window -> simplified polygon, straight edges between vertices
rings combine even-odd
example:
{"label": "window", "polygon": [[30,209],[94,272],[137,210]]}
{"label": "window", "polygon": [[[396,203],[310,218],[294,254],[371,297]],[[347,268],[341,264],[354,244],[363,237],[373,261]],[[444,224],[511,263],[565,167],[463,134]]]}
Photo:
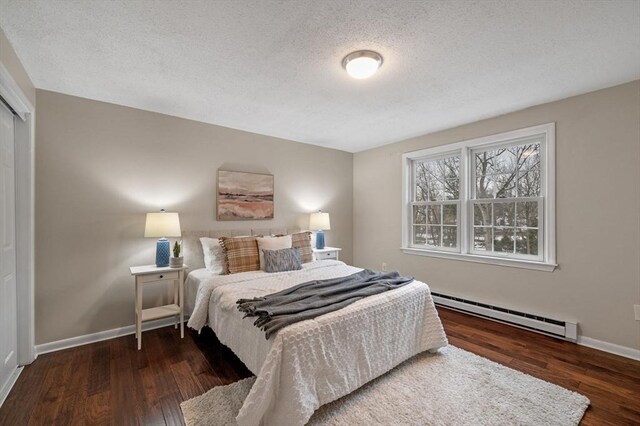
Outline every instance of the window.
{"label": "window", "polygon": [[403,250],[408,253],[553,271],[555,266],[554,157],[554,123],[410,153],[404,155],[404,181]]}
{"label": "window", "polygon": [[415,246],[423,245],[444,250],[455,250],[459,247],[458,228],[459,218],[458,213],[459,209],[460,165],[460,158],[456,155],[415,161],[413,164],[414,182],[412,186],[414,193],[412,203],[413,220],[412,241]]}

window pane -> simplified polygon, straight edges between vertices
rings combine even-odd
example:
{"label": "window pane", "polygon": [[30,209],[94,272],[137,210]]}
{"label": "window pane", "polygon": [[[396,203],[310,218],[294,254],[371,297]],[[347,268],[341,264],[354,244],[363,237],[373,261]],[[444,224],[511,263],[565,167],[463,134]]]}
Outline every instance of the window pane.
{"label": "window pane", "polygon": [[514,253],[514,228],[505,228],[495,227],[494,230],[494,234],[493,243],[495,252],[501,252]]}
{"label": "window pane", "polygon": [[478,176],[483,175],[506,174],[512,174],[516,169],[516,158],[514,148],[500,148],[494,150],[479,152],[474,155],[474,158],[476,166],[476,173]]}
{"label": "window pane", "polygon": [[443,223],[445,224],[452,225],[456,225],[457,223],[457,205],[447,204],[448,205],[443,205]]}
{"label": "window pane", "polygon": [[478,175],[476,179],[476,198],[478,199],[491,198],[495,198],[496,193],[498,192],[493,190],[497,187],[496,183],[492,180],[492,176]]}
{"label": "window pane", "polygon": [[455,248],[457,245],[457,226],[443,226],[443,247],[448,247]]}
{"label": "window pane", "polygon": [[439,188],[437,187],[438,181],[432,162],[414,162],[415,170],[415,195],[416,201],[435,201],[438,197]]}
{"label": "window pane", "polygon": [[426,224],[426,206],[413,206],[413,224]]}
{"label": "window pane", "polygon": [[422,245],[426,243],[426,226],[413,226],[413,244],[418,244]]}
{"label": "window pane", "polygon": [[494,226],[498,226],[505,227],[514,226],[515,218],[515,203],[506,203],[498,202],[493,204],[494,220]]}
{"label": "window pane", "polygon": [[429,188],[429,201],[442,201],[444,198],[444,183],[440,181],[434,181]]}
{"label": "window pane", "polygon": [[474,204],[474,225],[492,225],[492,204]]}
{"label": "window pane", "polygon": [[521,227],[531,227],[538,228],[538,202],[520,202],[516,204],[516,226]]}
{"label": "window pane", "polygon": [[456,156],[445,158],[437,161],[439,167],[442,172],[443,179],[447,179],[459,180],[460,158]]}
{"label": "window pane", "polygon": [[459,199],[459,181],[460,159],[456,156],[446,158],[414,162],[415,174],[415,201],[441,201],[447,199]]}
{"label": "window pane", "polygon": [[459,200],[459,179],[446,179],[444,183],[444,195],[446,200]]}
{"label": "window pane", "polygon": [[519,163],[519,167],[521,172],[525,172],[531,170],[540,170],[540,143],[536,142],[537,143],[525,144],[521,145],[517,147],[517,154]]}
{"label": "window pane", "polygon": [[516,189],[515,174],[503,174],[501,175],[492,176],[495,187],[493,191],[495,195],[493,196],[496,198],[509,198],[516,197]]}
{"label": "window pane", "polygon": [[492,229],[488,227],[474,227],[474,250],[481,250],[485,251],[487,250],[491,250]]}
{"label": "window pane", "polygon": [[517,189],[519,197],[539,196],[540,192],[540,174],[539,170],[532,170],[523,174],[519,175],[518,182],[518,187]]}
{"label": "window pane", "polygon": [[427,186],[426,179],[421,169],[421,163],[415,163],[415,170],[414,183],[413,181],[415,194],[414,195],[414,201],[425,201],[428,199]]}
{"label": "window pane", "polygon": [[507,148],[502,148],[475,153],[473,157],[475,163],[476,177],[476,198],[510,198],[518,196],[538,196],[540,192],[540,142],[522,144]]}
{"label": "window pane", "polygon": [[476,179],[476,198],[511,198],[516,196],[516,188],[515,175],[511,174],[502,174],[498,175],[494,175],[478,176]]}
{"label": "window pane", "polygon": [[518,229],[516,236],[516,253],[523,254],[538,255],[538,229]]}
{"label": "window pane", "polygon": [[427,218],[428,224],[440,224],[441,222],[441,206],[439,205],[431,205],[429,206],[428,207],[427,214]]}
{"label": "window pane", "polygon": [[439,226],[428,226],[427,229],[427,244],[431,246],[436,246],[438,247],[442,244],[440,243],[441,237],[440,239],[441,233],[441,227]]}

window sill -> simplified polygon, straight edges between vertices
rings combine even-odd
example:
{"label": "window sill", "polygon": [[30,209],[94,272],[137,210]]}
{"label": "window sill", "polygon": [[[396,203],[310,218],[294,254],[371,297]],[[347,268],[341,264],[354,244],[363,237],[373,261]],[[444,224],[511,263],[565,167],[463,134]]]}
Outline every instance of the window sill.
{"label": "window sill", "polygon": [[506,258],[491,257],[457,253],[436,251],[407,247],[401,247],[403,253],[408,254],[463,261],[510,267],[535,270],[548,272],[552,272],[556,268],[557,264],[539,262],[526,260]]}

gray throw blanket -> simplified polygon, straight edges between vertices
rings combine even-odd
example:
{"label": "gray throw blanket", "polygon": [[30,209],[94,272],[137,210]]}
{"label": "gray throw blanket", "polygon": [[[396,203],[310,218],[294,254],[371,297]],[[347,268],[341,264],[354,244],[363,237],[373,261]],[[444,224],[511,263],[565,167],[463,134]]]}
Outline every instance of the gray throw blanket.
{"label": "gray throw blanket", "polygon": [[288,325],[301,321],[314,318],[340,309],[353,303],[363,298],[401,287],[413,281],[413,277],[401,277],[398,272],[384,273],[366,269],[360,272],[344,277],[321,280],[315,280],[303,283],[276,293],[252,299],[240,299],[236,302],[239,310],[246,313],[245,317],[258,316],[254,324],[264,331],[267,339],[277,331]]}

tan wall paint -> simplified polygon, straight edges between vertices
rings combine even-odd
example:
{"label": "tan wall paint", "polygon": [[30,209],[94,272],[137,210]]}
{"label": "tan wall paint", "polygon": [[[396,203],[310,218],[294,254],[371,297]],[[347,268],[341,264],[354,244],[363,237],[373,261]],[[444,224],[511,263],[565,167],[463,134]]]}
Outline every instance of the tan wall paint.
{"label": "tan wall paint", "polygon": [[[627,84],[535,107],[518,112],[354,154],[354,261],[357,266],[379,268],[382,262],[407,274],[412,274],[428,283],[434,291],[519,310],[580,323],[580,331],[584,336],[636,349],[640,348],[640,322],[634,321],[633,304],[640,303],[640,80]],[[552,273],[409,255],[401,253],[401,155],[406,152],[527,127],[556,121],[557,149],[557,259],[560,267]]]}
{"label": "tan wall paint", "polygon": [[35,108],[36,103],[36,91],[34,86],[9,41],[6,37],[2,29],[0,27],[0,61],[7,69],[25,95]]}
{"label": "tan wall paint", "polygon": [[[308,225],[308,212],[321,208],[331,214],[332,230],[326,232],[327,244],[344,248],[340,256],[348,262],[352,261],[352,154],[85,99],[38,90],[36,186],[36,340],[39,344],[128,325],[134,322],[133,280],[128,271],[129,266],[154,263],[155,240],[142,238],[146,213],[163,207],[179,212],[183,229],[242,229]],[[214,212],[216,172],[223,165],[229,169],[272,173],[275,177],[275,219],[268,221],[234,222],[216,222]],[[151,303],[161,297],[156,290],[145,303]]]}

